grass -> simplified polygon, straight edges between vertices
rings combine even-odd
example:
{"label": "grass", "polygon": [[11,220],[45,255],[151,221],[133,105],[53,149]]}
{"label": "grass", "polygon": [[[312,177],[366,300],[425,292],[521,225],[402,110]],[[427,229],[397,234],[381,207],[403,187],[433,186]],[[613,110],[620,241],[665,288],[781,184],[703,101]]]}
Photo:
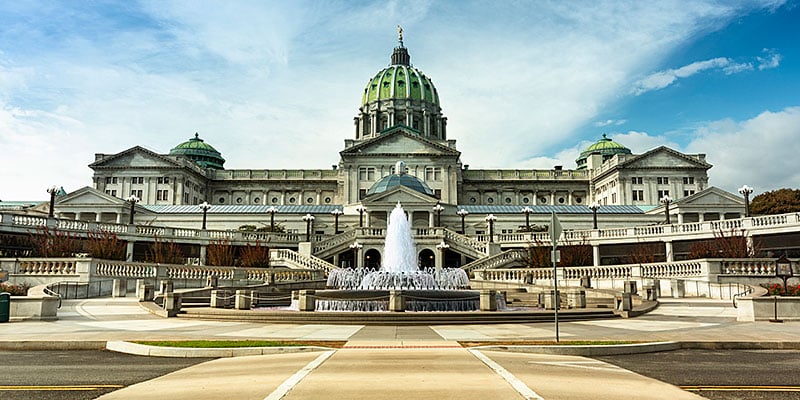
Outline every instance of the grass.
{"label": "grass", "polygon": [[601,340],[596,341],[580,340],[574,341],[561,341],[557,342],[553,341],[490,341],[482,342],[462,341],[458,342],[464,347],[489,346],[524,346],[561,345],[566,346],[585,345],[604,346],[646,343],[648,342],[636,341],[623,341]]}
{"label": "grass", "polygon": [[337,348],[341,348],[346,343],[343,341],[276,341],[254,340],[178,340],[174,341],[131,341],[134,343],[145,345],[163,347],[194,348],[231,348],[254,347],[288,347],[315,346]]}

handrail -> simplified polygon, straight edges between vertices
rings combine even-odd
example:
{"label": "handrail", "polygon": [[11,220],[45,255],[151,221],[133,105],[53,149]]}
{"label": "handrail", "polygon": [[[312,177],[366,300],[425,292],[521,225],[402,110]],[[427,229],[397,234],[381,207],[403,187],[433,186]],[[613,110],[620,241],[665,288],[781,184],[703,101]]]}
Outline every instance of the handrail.
{"label": "handrail", "polygon": [[[43,292],[51,296],[54,296],[58,298],[58,304],[57,309],[61,309],[62,305],[62,296],[58,293],[51,291],[48,285],[44,287]],[[59,284],[62,282],[58,282],[55,284]]]}
{"label": "handrail", "polygon": [[732,298],[732,303],[734,307],[734,308],[738,308],[737,297],[742,296],[744,296],[753,292],[754,291],[753,287],[748,285],[746,290],[742,292],[734,294]]}

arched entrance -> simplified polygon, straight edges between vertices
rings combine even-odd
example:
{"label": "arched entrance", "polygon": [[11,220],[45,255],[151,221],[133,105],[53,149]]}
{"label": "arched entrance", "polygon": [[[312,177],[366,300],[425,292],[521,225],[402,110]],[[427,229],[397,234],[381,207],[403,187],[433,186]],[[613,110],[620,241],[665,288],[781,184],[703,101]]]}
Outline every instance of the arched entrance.
{"label": "arched entrance", "polygon": [[376,270],[380,269],[381,263],[381,255],[379,251],[375,249],[370,249],[365,252],[364,267],[365,268]]}
{"label": "arched entrance", "polygon": [[435,256],[434,252],[429,249],[424,249],[419,252],[418,258],[418,262],[420,269],[431,268],[435,268]]}

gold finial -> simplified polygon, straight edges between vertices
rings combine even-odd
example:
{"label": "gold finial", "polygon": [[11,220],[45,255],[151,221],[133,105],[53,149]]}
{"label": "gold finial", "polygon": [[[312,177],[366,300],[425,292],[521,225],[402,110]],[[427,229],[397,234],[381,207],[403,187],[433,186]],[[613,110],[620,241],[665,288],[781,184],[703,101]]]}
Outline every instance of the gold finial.
{"label": "gold finial", "polygon": [[403,30],[400,24],[399,26],[398,24],[397,28],[399,40],[401,43],[403,40]]}

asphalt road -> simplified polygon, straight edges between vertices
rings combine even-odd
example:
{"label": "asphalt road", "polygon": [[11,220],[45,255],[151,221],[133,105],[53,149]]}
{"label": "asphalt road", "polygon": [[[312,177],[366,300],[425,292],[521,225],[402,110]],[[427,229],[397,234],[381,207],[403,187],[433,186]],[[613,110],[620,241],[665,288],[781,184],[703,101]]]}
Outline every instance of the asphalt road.
{"label": "asphalt road", "polygon": [[[786,350],[681,350],[668,352],[628,355],[593,357],[655,379],[677,385],[712,400],[779,400],[800,399],[800,373],[797,372],[800,367],[800,351]],[[704,390],[695,390],[697,386],[709,387]]]}
{"label": "asphalt road", "polygon": [[0,375],[0,399],[7,400],[39,399],[46,400],[82,400],[93,399],[101,395],[142,381],[151,379],[210,359],[165,358],[136,356],[105,351],[0,351],[1,368]]}

